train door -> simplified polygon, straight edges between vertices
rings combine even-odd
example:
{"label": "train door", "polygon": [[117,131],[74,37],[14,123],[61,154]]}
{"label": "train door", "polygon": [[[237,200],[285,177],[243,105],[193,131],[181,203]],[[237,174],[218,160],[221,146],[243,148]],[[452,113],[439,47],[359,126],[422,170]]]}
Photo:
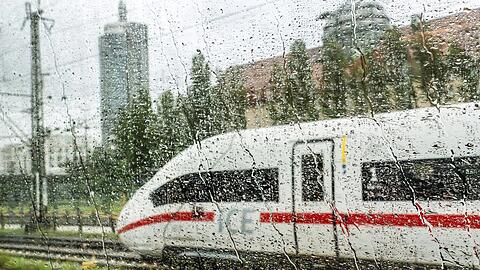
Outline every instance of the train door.
{"label": "train door", "polygon": [[292,183],[294,190],[293,198],[294,210],[294,230],[296,237],[296,245],[298,254],[310,254],[318,256],[335,256],[337,244],[331,204],[334,200],[332,193],[333,179],[333,141],[327,141],[309,142],[300,142],[295,145],[293,149],[293,179]]}

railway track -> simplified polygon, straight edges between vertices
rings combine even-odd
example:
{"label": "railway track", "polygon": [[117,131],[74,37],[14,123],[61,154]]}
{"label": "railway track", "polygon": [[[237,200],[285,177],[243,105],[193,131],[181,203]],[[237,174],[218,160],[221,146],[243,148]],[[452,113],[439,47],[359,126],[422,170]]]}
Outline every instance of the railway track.
{"label": "railway track", "polygon": [[145,262],[138,254],[131,252],[118,241],[94,239],[70,238],[52,237],[44,238],[37,236],[0,236],[0,252],[15,256],[19,256],[37,259],[67,261],[82,263],[82,262],[91,261],[98,265],[117,267],[121,267],[131,269],[155,269],[162,268],[162,264],[151,262]]}
{"label": "railway track", "polygon": [[[81,263],[89,261],[95,262],[98,265],[104,266],[108,265],[115,268],[118,267],[129,269],[213,269],[219,267],[227,269],[259,269],[255,266],[250,266],[247,264],[236,264],[229,261],[221,261],[209,259],[201,259],[193,257],[178,256],[178,254],[168,254],[168,260],[162,261],[151,259],[146,259],[130,251],[118,241],[108,240],[92,239],[53,237],[44,238],[37,236],[0,236],[0,252],[15,256],[27,257],[35,259],[76,262]],[[285,269],[277,265],[273,268],[263,268],[266,269]],[[287,269],[291,269],[290,268],[286,262]]]}
{"label": "railway track", "polygon": [[[356,269],[355,265],[352,260],[319,259],[311,261],[307,258],[292,258],[296,267],[291,266],[292,261],[287,261],[284,257],[279,255],[267,257],[243,256],[246,260],[240,264],[227,260],[214,260],[182,257],[177,254],[168,254],[165,261],[146,260],[137,254],[130,251],[118,241],[110,240],[91,239],[50,237],[46,239],[38,236],[0,236],[0,252],[14,256],[26,257],[36,259],[59,261],[67,261],[80,263],[87,262],[93,262],[97,265],[102,266],[108,265],[113,268],[140,269],[213,269],[217,268],[230,269],[263,269],[267,270],[274,269],[320,269],[331,270]],[[426,270],[439,269],[438,266],[418,265],[407,265],[398,263],[364,261],[360,263],[363,269],[374,270],[378,269],[399,270],[421,269]],[[461,269],[461,267],[449,267],[449,269]]]}

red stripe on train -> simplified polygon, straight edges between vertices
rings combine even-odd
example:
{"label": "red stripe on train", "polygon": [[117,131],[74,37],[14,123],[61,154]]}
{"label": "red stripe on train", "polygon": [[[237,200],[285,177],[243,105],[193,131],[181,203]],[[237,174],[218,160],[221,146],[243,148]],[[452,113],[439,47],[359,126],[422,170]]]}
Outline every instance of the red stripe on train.
{"label": "red stripe on train", "polygon": [[[388,226],[411,227],[422,227],[427,225],[418,214],[374,214],[352,213],[350,214],[341,214],[340,217],[335,219],[338,224],[354,225]],[[152,216],[129,224],[118,230],[117,233],[120,234],[141,227],[159,223],[174,221],[205,222],[211,222],[215,220],[215,212],[203,212],[199,217],[192,212],[177,212],[175,213],[166,213]],[[291,213],[267,213],[260,213],[260,223],[291,223],[295,221],[298,224],[332,224],[335,216],[331,213],[299,213],[295,215]],[[476,229],[480,229],[480,215],[469,215],[447,214],[443,215],[437,214],[427,214],[422,216],[432,227],[453,228],[463,228],[468,227]]]}
{"label": "red stripe on train", "polygon": [[265,223],[290,223],[294,221],[294,218],[296,218],[296,224],[331,224],[333,221],[333,215],[330,213],[299,213],[295,215],[291,213],[260,213],[260,222]]}
{"label": "red stripe on train", "polygon": [[154,224],[159,223],[174,221],[186,221],[205,222],[209,222],[214,221],[215,217],[215,212],[203,212],[199,215],[192,212],[176,212],[174,213],[165,213],[148,217],[135,222],[129,224],[123,227],[116,232],[119,234],[124,233],[124,232],[136,229],[137,228]]}
{"label": "red stripe on train", "polygon": [[[426,225],[418,214],[373,214],[354,213],[350,214],[341,214],[341,218],[335,219],[339,223],[343,223],[349,225],[361,225],[384,226],[417,227],[427,226]],[[334,217],[332,213],[298,213],[296,216],[291,213],[260,213],[260,222],[265,223],[291,223],[296,219],[297,224],[332,224]],[[467,226],[471,228],[480,229],[480,215],[468,215],[446,214],[442,215],[438,214],[426,214],[422,216],[432,227],[455,228],[463,228]]]}

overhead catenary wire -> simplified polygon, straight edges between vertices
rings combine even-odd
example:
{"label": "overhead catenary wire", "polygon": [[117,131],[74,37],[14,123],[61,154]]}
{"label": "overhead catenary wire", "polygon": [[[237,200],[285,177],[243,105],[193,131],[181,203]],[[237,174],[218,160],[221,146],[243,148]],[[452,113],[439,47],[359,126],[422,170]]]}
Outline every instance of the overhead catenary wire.
{"label": "overhead catenary wire", "polygon": [[[214,17],[206,21],[201,22],[190,25],[167,32],[161,34],[154,37],[150,36],[148,40],[156,40],[165,36],[170,36],[176,33],[179,33],[202,25],[202,23],[209,23],[224,20],[240,14],[249,12],[267,5],[276,1],[267,1],[267,2],[252,6],[248,7],[238,11],[225,14],[220,16]],[[89,60],[97,58],[101,55],[97,53],[80,58],[65,62],[54,67],[53,66],[43,70],[47,73],[53,71],[57,68],[61,68],[62,72],[66,71],[66,67],[74,66]],[[23,81],[23,83],[29,83],[29,76],[20,76],[9,79],[5,79],[2,81],[0,81],[0,85],[15,81]],[[84,23],[73,26],[66,27],[54,32],[57,34],[69,31],[84,26],[88,23]],[[16,93],[6,94],[6,95],[15,96],[15,95],[22,96],[27,96],[27,94]],[[102,18],[108,18],[114,15],[109,15]],[[29,47],[21,47],[22,50]],[[0,54],[1,56],[6,54]]]}
{"label": "overhead catenary wire", "polygon": [[[204,22],[197,23],[193,24],[164,33],[154,36],[149,36],[148,41],[154,41],[165,36],[168,36],[198,27],[202,26],[202,23],[210,23],[227,19],[240,14],[246,13],[259,8],[263,7],[277,1],[267,1],[267,2],[256,5],[234,12],[229,13],[219,16],[213,18]],[[69,61],[58,65],[59,69],[60,68],[77,64],[93,58],[99,57],[98,53],[92,54],[79,59]],[[90,24],[84,23],[74,26],[66,27],[57,31],[51,34],[58,34],[73,30]],[[17,78],[8,79],[4,81],[7,82],[18,80],[24,80],[27,78],[21,77],[15,77]],[[50,67],[44,70],[48,71],[53,71],[56,67]],[[116,14],[103,17],[101,18],[107,18],[115,16]],[[6,53],[11,53],[16,50],[12,49]],[[0,55],[1,56],[5,55],[5,53]],[[26,47],[22,46],[21,49]]]}
{"label": "overhead catenary wire", "polygon": [[2,116],[2,120],[12,133],[19,139],[20,139],[23,144],[28,145],[28,135],[20,128],[14,123],[16,122],[12,120],[3,109],[2,105],[1,107],[0,105],[0,113]]}
{"label": "overhead catenary wire", "polygon": [[6,96],[23,97],[29,97],[30,99],[31,95],[30,94],[22,93],[5,92],[0,92],[0,97],[1,95]]}

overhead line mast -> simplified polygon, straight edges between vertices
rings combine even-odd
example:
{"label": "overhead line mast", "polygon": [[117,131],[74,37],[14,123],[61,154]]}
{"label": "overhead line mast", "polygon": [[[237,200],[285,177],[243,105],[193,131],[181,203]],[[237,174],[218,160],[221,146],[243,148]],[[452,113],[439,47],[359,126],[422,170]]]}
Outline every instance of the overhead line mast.
{"label": "overhead line mast", "polygon": [[45,157],[45,135],[43,105],[43,76],[41,66],[40,28],[40,22],[43,23],[47,31],[50,31],[54,24],[53,20],[42,17],[43,12],[40,8],[40,1],[37,1],[37,10],[33,11],[29,2],[25,3],[26,11],[26,17],[22,27],[23,28],[28,20],[30,21],[31,43],[30,41],[31,55],[31,108],[32,106],[31,114],[32,136],[31,148],[32,168],[32,174],[34,178],[35,187],[34,191],[36,196],[35,208],[36,216],[34,222],[38,222],[39,226],[44,227],[48,225],[47,217],[48,199],[48,184],[46,176]]}

